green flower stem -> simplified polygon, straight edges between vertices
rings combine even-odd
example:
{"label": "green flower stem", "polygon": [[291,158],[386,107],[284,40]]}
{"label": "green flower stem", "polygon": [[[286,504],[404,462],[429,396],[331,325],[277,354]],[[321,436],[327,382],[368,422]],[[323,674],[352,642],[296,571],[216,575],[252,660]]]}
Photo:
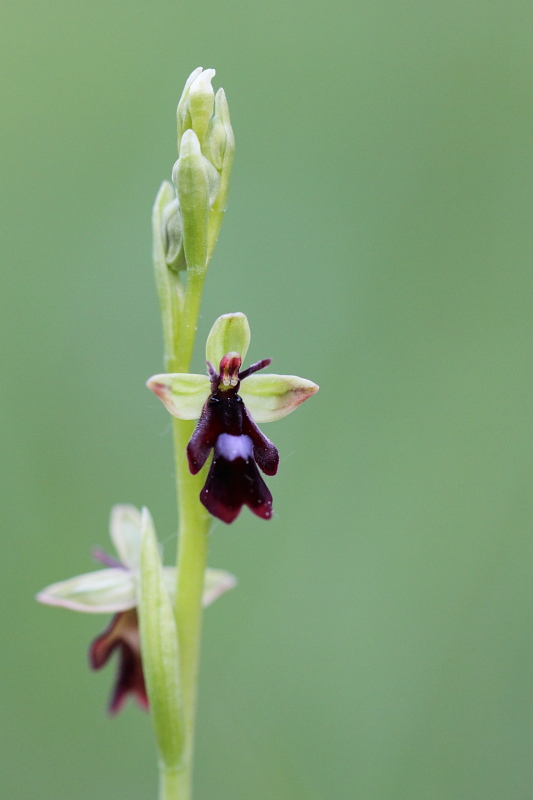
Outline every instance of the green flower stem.
{"label": "green flower stem", "polygon": [[184,763],[187,769],[191,769],[193,750],[198,668],[202,617],[202,596],[207,557],[210,516],[198,499],[205,477],[203,471],[194,476],[190,474],[185,449],[194,429],[194,422],[173,419],[173,424],[178,500],[180,516],[176,599],[175,610],[180,649],[181,678],[185,723],[185,740]]}
{"label": "green flower stem", "polygon": [[[186,447],[195,427],[195,422],[173,418],[173,435],[179,521],[177,573],[177,585],[175,609],[180,658],[180,672],[185,724],[185,743],[183,759],[183,769],[176,773],[167,773],[162,767],[160,773],[160,800],[191,800],[192,763],[194,744],[194,730],[202,614],[202,595],[207,556],[210,517],[198,499],[205,477],[204,470],[194,477],[189,470],[186,455]],[[187,282],[179,328],[172,319],[173,342],[166,341],[166,361],[171,372],[188,372],[193,351],[205,274],[190,272],[187,277]],[[170,314],[171,304],[162,305],[162,313]],[[162,324],[165,330],[165,317]]]}
{"label": "green flower stem", "polygon": [[175,770],[167,769],[162,765],[160,765],[160,773],[159,800],[187,800],[191,800],[191,790],[189,776],[186,770]]}
{"label": "green flower stem", "polygon": [[188,275],[181,320],[178,331],[174,327],[174,348],[175,358],[172,371],[187,373],[189,369],[194,347],[199,312],[205,278],[205,273],[189,271]]}

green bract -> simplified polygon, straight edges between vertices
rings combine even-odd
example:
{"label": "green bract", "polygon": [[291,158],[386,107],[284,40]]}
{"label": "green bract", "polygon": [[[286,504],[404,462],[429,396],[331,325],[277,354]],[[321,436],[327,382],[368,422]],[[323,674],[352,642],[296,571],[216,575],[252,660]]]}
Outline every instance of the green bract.
{"label": "green bract", "polygon": [[138,610],[142,665],[160,757],[166,768],[178,768],[182,759],[184,740],[184,719],[180,675],[178,639],[175,619],[172,606],[165,584],[157,540],[152,519],[145,507],[142,512],[141,528],[140,579],[140,594]]}
{"label": "green bract", "polygon": [[174,188],[170,182],[163,181],[156,198],[152,212],[152,235],[153,241],[152,250],[155,276],[162,316],[165,346],[167,357],[173,352],[174,331],[179,322],[183,300],[183,287],[176,270],[181,266],[186,266],[183,247],[181,244],[182,263],[178,257],[170,269],[167,259],[169,246],[169,236],[165,229],[164,217],[167,207],[172,205],[175,201]]}
{"label": "green bract", "polygon": [[199,73],[190,86],[187,102],[191,121],[192,128],[198,137],[199,141],[203,144],[213,112],[215,97],[213,88],[211,82],[216,73],[215,69],[207,69]]}

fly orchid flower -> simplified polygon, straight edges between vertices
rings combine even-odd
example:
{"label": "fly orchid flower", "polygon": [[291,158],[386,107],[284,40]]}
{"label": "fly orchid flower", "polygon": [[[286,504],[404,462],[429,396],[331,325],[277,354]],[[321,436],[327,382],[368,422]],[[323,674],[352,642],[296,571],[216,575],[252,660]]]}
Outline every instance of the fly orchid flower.
{"label": "fly orchid flower", "polygon": [[[142,665],[137,611],[141,540],[141,513],[132,505],[115,505],[112,510],[110,522],[110,535],[119,558],[115,558],[99,550],[93,552],[94,558],[108,567],[48,586],[37,595],[37,600],[43,603],[86,613],[113,613],[114,617],[104,632],[92,642],[89,652],[89,660],[93,669],[99,669],[105,665],[116,649],[119,653],[117,678],[108,708],[112,714],[118,712],[129,694],[133,695],[141,707],[148,708],[148,702]],[[222,570],[206,569],[204,581],[203,606],[208,606],[224,593],[236,585],[234,576]],[[174,593],[176,586],[176,569],[172,567],[163,567],[164,583],[170,594]]]}
{"label": "fly orchid flower", "polygon": [[246,504],[260,518],[269,519],[272,515],[272,496],[259,472],[258,467],[267,475],[276,475],[279,462],[278,448],[260,431],[256,423],[276,420],[288,414],[317,391],[319,387],[311,381],[291,375],[254,375],[270,364],[270,359],[262,360],[241,371],[250,341],[250,331],[247,317],[240,312],[221,316],[215,322],[207,339],[206,350],[208,376],[193,374],[158,374],[148,380],[147,385],[162,401],[171,414],[182,420],[199,420],[186,450],[191,474],[199,473],[213,449],[213,458],[205,484],[200,494],[200,500],[210,513],[226,523],[232,523]]}

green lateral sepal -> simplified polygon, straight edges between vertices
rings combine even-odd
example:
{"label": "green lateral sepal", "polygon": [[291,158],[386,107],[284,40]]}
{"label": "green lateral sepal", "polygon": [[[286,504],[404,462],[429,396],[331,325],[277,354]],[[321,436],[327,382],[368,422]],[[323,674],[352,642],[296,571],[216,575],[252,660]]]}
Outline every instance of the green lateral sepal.
{"label": "green lateral sepal", "polygon": [[187,373],[154,374],[146,383],[147,387],[157,395],[171,414],[179,419],[192,420],[200,418],[203,406],[210,394],[210,383],[207,376]]}
{"label": "green lateral sepal", "polygon": [[309,380],[291,375],[263,374],[265,375],[251,375],[242,382],[240,392],[242,398],[255,421],[263,423],[277,420],[289,414],[302,403],[318,391],[318,385]]}

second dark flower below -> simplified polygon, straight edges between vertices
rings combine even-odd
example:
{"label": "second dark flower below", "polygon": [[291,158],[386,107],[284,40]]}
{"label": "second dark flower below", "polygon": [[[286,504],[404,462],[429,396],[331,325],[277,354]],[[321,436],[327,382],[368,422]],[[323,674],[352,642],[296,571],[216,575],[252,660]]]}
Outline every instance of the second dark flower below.
{"label": "second dark flower below", "polygon": [[115,650],[119,650],[119,660],[117,677],[109,706],[110,713],[114,714],[118,712],[129,694],[133,695],[142,708],[148,709],[148,701],[144,679],[140,649],[138,620],[136,608],[115,615],[107,629],[93,641],[89,651],[89,661],[93,669],[99,669],[105,665]]}

